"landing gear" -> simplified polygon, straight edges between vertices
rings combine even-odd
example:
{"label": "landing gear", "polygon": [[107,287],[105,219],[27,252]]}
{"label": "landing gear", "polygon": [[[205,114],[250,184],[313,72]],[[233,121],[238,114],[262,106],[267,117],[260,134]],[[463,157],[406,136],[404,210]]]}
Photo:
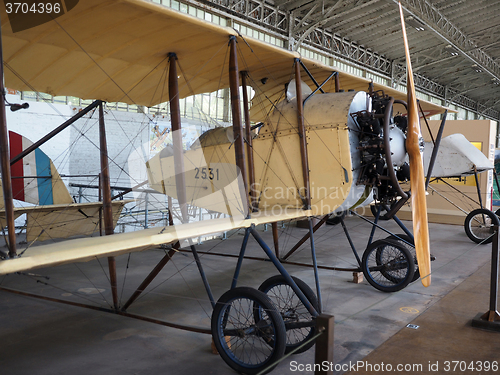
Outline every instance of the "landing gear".
{"label": "landing gear", "polygon": [[[244,287],[238,287],[228,291],[221,296],[214,309],[212,317],[211,327],[214,343],[221,357],[231,368],[240,373],[251,375],[257,374],[283,356],[286,348],[286,336],[285,325],[278,311],[269,298],[262,292],[252,288]],[[271,370],[276,366],[272,366],[267,372]]]}
{"label": "landing gear", "polygon": [[[391,239],[396,241],[409,250],[413,257],[415,266],[415,270],[413,278],[410,282],[411,283],[419,279],[420,275],[418,265],[416,254],[416,250],[414,246],[414,242],[411,237],[405,234],[399,234],[395,236],[393,235],[387,237],[387,239]],[[431,254],[431,260],[433,260],[434,259]]]}
{"label": "landing gear", "polygon": [[404,288],[413,280],[415,269],[414,257],[407,248],[396,241],[389,239],[375,241],[368,246],[363,255],[362,262],[362,267],[363,273],[366,279],[373,287],[384,292],[393,292],[398,291]]}
{"label": "landing gear", "polygon": [[[263,282],[259,289],[269,297],[274,304],[281,316],[284,322],[286,330],[286,347],[285,354],[297,348],[314,336],[315,332],[315,321],[307,309],[281,274],[270,278]],[[318,301],[315,294],[309,286],[301,280],[292,276],[292,278],[316,310],[319,311]],[[298,349],[295,353],[301,353],[306,351],[316,343],[312,341]]]}
{"label": "landing gear", "polygon": [[496,214],[491,211],[486,209],[481,208],[472,211],[468,214],[465,220],[464,225],[465,231],[468,237],[474,242],[480,244],[486,244],[491,243],[493,238],[492,235],[494,233],[493,226],[500,225],[499,219]]}

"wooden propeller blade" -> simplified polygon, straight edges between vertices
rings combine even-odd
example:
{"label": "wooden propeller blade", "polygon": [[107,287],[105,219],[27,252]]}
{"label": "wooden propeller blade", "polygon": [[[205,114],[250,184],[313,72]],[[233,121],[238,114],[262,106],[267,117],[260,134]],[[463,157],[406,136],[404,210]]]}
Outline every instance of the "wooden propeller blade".
{"label": "wooden propeller blade", "polygon": [[410,178],[412,197],[412,215],[415,244],[417,258],[422,284],[426,287],[431,284],[430,253],[429,237],[425,188],[425,181],[422,157],[420,152],[419,143],[420,133],[419,118],[415,90],[408,43],[402,6],[399,2],[400,15],[402,26],[402,30],[404,41],[407,69],[407,94],[408,116],[408,127],[406,143],[406,149],[409,155],[410,163]]}

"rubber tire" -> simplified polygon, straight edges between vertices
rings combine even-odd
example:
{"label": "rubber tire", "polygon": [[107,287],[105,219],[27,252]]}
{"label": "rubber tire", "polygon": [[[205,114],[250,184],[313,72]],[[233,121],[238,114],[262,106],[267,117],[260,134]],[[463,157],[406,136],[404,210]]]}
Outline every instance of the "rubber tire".
{"label": "rubber tire", "polygon": [[[372,286],[381,291],[386,292],[395,292],[404,289],[413,279],[415,268],[415,264],[412,255],[406,247],[401,245],[398,241],[394,241],[389,239],[383,239],[375,241],[369,245],[363,254],[362,263],[362,267],[363,273],[366,279]],[[384,255],[382,252],[391,249],[397,252],[384,265],[382,257]],[[393,276],[391,273],[405,268],[407,270],[403,277]],[[376,267],[381,270],[375,270]],[[376,274],[377,271],[380,275]]]}
{"label": "rubber tire", "polygon": [[[238,287],[228,291],[219,298],[212,314],[211,325],[212,337],[216,348],[222,358],[231,368],[240,373],[251,375],[257,374],[270,365],[274,364],[266,373],[270,371],[278,364],[277,362],[284,354],[286,346],[286,334],[284,322],[271,301],[264,293],[253,288],[245,287]],[[267,327],[256,328],[258,333],[252,336],[242,330],[256,327],[257,323],[248,326],[248,322],[255,322],[255,309],[261,308],[267,311],[269,324]],[[260,343],[259,350],[269,352],[266,358],[250,363],[244,361],[252,354],[258,351],[247,351],[247,344],[254,348],[249,337],[256,337]],[[236,326],[232,329],[238,330],[239,337],[234,335],[227,341],[224,331],[227,327],[228,320],[241,318],[243,317],[244,328]],[[239,311],[235,314],[230,311],[237,308],[232,304],[241,299],[239,306],[246,305],[248,311]],[[232,351],[233,347],[244,352],[242,357]],[[272,339],[267,332],[263,332],[263,328],[272,329]],[[233,338],[237,343],[240,338],[244,339],[241,344],[234,344]]]}
{"label": "rubber tire", "polygon": [[490,227],[494,225],[500,225],[499,219],[497,215],[491,211],[486,209],[481,209],[481,208],[472,211],[468,214],[464,222],[464,228],[467,235],[473,242],[480,244],[487,244],[492,242],[493,236],[487,237],[489,236],[478,236],[472,229],[472,225],[473,221],[476,223],[475,216],[481,215],[481,222],[483,215],[487,216],[490,220],[490,224],[486,224],[490,226]]}
{"label": "rubber tire", "polygon": [[[420,277],[419,269],[418,268],[418,264],[416,256],[416,252],[415,248],[414,243],[408,235],[404,234],[397,234],[396,236],[392,235],[386,238],[393,240],[398,241],[401,245],[406,247],[410,252],[413,255],[415,263],[415,269],[413,279],[409,282],[411,283],[418,280]],[[398,237],[411,244],[412,246],[409,245],[399,240]]]}
{"label": "rubber tire", "polygon": [[[301,346],[303,342],[307,341],[316,334],[316,330],[314,320],[310,313],[299,299],[285,279],[282,275],[277,275],[269,278],[262,283],[258,289],[267,295],[271,300],[280,314],[285,324],[285,329],[288,322],[295,322],[302,316],[307,316],[313,324],[306,335],[302,333],[303,328],[287,329],[286,334],[286,345],[285,354]],[[314,308],[319,312],[319,306],[317,298],[313,291],[304,281],[292,276],[292,278]],[[275,288],[281,286],[286,287],[285,297],[289,297],[288,301],[277,301],[276,292],[272,293]],[[313,347],[316,341],[312,341],[295,352],[295,354],[302,353]],[[287,318],[290,312],[290,304],[293,310],[293,313],[298,315],[297,318]],[[301,336],[299,341],[293,342],[296,337]]]}

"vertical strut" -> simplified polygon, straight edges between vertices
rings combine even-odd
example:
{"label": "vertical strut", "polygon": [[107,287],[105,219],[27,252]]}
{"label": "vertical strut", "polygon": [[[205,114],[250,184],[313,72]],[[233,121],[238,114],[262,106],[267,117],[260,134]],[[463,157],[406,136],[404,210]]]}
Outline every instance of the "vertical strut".
{"label": "vertical strut", "polygon": [[314,237],[313,223],[312,216],[308,218],[309,225],[310,241],[311,251],[311,255],[313,264],[315,280],[316,288],[318,303],[318,309],[319,309],[318,313],[321,313],[322,309],[322,302],[320,286],[319,282],[319,278],[317,260],[315,248]]}
{"label": "vertical strut", "polygon": [[311,204],[310,197],[309,174],[309,170],[307,154],[307,147],[306,134],[304,124],[303,102],[302,99],[301,76],[300,71],[300,63],[299,59],[295,59],[295,74],[296,90],[297,110],[298,128],[298,132],[300,140],[300,148],[302,165],[303,179],[305,193],[303,196],[304,208],[309,210]]}
{"label": "vertical strut", "polygon": [[[181,124],[179,97],[178,79],[177,72],[177,58],[176,54],[172,52],[168,54],[170,59],[169,74],[169,96],[171,112],[171,120],[174,155],[176,189],[178,200],[180,206],[183,224],[188,222],[187,200],[184,168],[184,157],[182,141]],[[216,305],[207,279],[205,274],[198,254],[195,247],[189,239],[191,250],[209,298],[213,307]]]}
{"label": "vertical strut", "polygon": [[242,264],[246,250],[250,233],[250,229],[248,227],[245,231],[245,233],[244,238],[241,247],[240,252],[234,274],[231,286],[231,289],[234,289],[237,285],[237,283]]}
{"label": "vertical strut", "polygon": [[0,150],[2,182],[8,233],[8,240],[9,256],[14,257],[17,255],[16,244],[14,209],[13,198],[10,162],[9,146],[8,141],[8,134],[5,110],[5,91],[4,82],[3,59],[3,53],[1,39],[1,31],[0,34],[0,91],[1,95],[0,106]]}
{"label": "vertical strut", "polygon": [[174,154],[174,158],[175,176],[177,197],[180,208],[183,223],[186,223],[188,219],[187,200],[185,185],[184,164],[184,160],[182,140],[179,95],[177,71],[177,57],[175,53],[169,53],[169,80],[168,84],[169,90],[169,97],[171,116],[171,123]]}
{"label": "vertical strut", "polygon": [[279,248],[279,236],[278,231],[277,222],[274,222],[270,225],[272,225],[272,230],[273,240],[275,252],[277,258],[280,259]]}
{"label": "vertical strut", "polygon": [[[103,202],[103,211],[104,231],[105,235],[111,235],[114,233],[112,208],[111,199],[111,194],[109,166],[104,117],[103,103],[99,103],[99,128],[100,150],[101,178],[101,186]],[[108,264],[114,307],[118,309],[117,277],[116,276],[116,262],[114,257],[108,257]]]}
{"label": "vertical strut", "polygon": [[241,73],[242,85],[243,101],[243,105],[245,124],[245,129],[246,147],[248,162],[248,186],[250,198],[250,205],[252,210],[256,208],[257,202],[256,198],[255,181],[255,171],[253,154],[252,141],[251,126],[249,108],[249,103],[247,89],[247,72],[243,71]]}
{"label": "vertical strut", "polygon": [[247,182],[248,180],[247,175],[246,160],[244,150],[244,135],[241,117],[239,87],[239,73],[237,53],[236,42],[236,37],[231,35],[229,43],[230,47],[229,72],[230,90],[232,114],[235,151],[236,165],[240,172],[242,177],[244,189],[241,193],[242,199],[242,211],[247,212],[248,205]]}
{"label": "vertical strut", "polygon": [[475,166],[474,164],[474,174],[475,178],[476,186],[480,208],[483,209],[483,204],[481,195],[481,191],[479,181],[476,164]]}
{"label": "vertical strut", "polygon": [[[447,115],[447,110],[445,110],[438,132],[437,137],[435,141],[433,140],[434,144],[434,148],[432,152],[431,157],[429,164],[427,176],[426,175],[425,189],[427,190],[431,177],[433,169],[439,148],[443,133]],[[429,128],[429,132],[432,138],[432,134]]]}

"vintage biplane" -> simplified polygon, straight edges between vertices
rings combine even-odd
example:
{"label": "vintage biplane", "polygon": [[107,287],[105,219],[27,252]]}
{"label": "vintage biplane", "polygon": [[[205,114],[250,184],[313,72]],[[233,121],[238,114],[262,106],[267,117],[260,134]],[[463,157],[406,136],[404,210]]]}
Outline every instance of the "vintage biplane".
{"label": "vintage biplane", "polygon": [[[396,203],[395,210],[411,198],[399,181],[410,180],[415,245],[420,277],[425,286],[430,285],[430,257],[418,110],[402,9],[401,16],[408,71],[406,94],[349,74],[336,72],[332,67],[255,39],[243,37],[234,29],[213,24],[145,0],[84,0],[50,20],[33,27],[11,27],[23,23],[23,14],[7,14],[3,8],[1,18],[5,85],[15,90],[34,90],[54,95],[69,95],[87,99],[99,99],[92,106],[99,107],[103,210],[106,236],[75,239],[32,247],[20,257],[16,248],[11,171],[9,164],[19,160],[9,158],[6,124],[0,126],[1,159],[9,253],[0,262],[0,275],[107,257],[115,312],[129,316],[125,311],[174,254],[169,252],[123,306],[118,305],[115,260],[117,255],[168,245],[176,248],[180,240],[242,227],[245,233],[231,288],[218,299],[214,298],[194,244],[189,244],[213,307],[211,332],[220,356],[235,370],[250,374],[269,369],[285,352],[305,350],[313,345],[314,321],[322,310],[317,266],[314,260],[316,295],[305,282],[291,276],[255,229],[260,224],[307,218],[312,255],[315,261],[314,232],[311,218],[356,208],[375,199],[386,204]],[[148,107],[170,101],[174,156],[159,154],[148,162],[149,185],[156,191],[178,198],[183,224],[113,235],[113,208],[111,199],[102,101],[130,103]],[[190,150],[182,150],[179,99],[199,93],[211,92],[230,87],[233,128],[209,130]],[[391,239],[374,246],[368,255],[374,260],[367,268],[368,277],[376,272],[396,286],[414,275],[415,261],[406,248]],[[259,290],[236,286],[249,237],[255,238],[281,275],[264,281]],[[227,218],[188,223],[187,204],[229,214]],[[431,116],[446,110],[430,102],[420,101],[421,112]],[[273,296],[281,287],[293,290],[289,299],[280,305]],[[247,86],[251,86],[255,93],[250,104]],[[292,304],[292,297],[301,302]]]}

